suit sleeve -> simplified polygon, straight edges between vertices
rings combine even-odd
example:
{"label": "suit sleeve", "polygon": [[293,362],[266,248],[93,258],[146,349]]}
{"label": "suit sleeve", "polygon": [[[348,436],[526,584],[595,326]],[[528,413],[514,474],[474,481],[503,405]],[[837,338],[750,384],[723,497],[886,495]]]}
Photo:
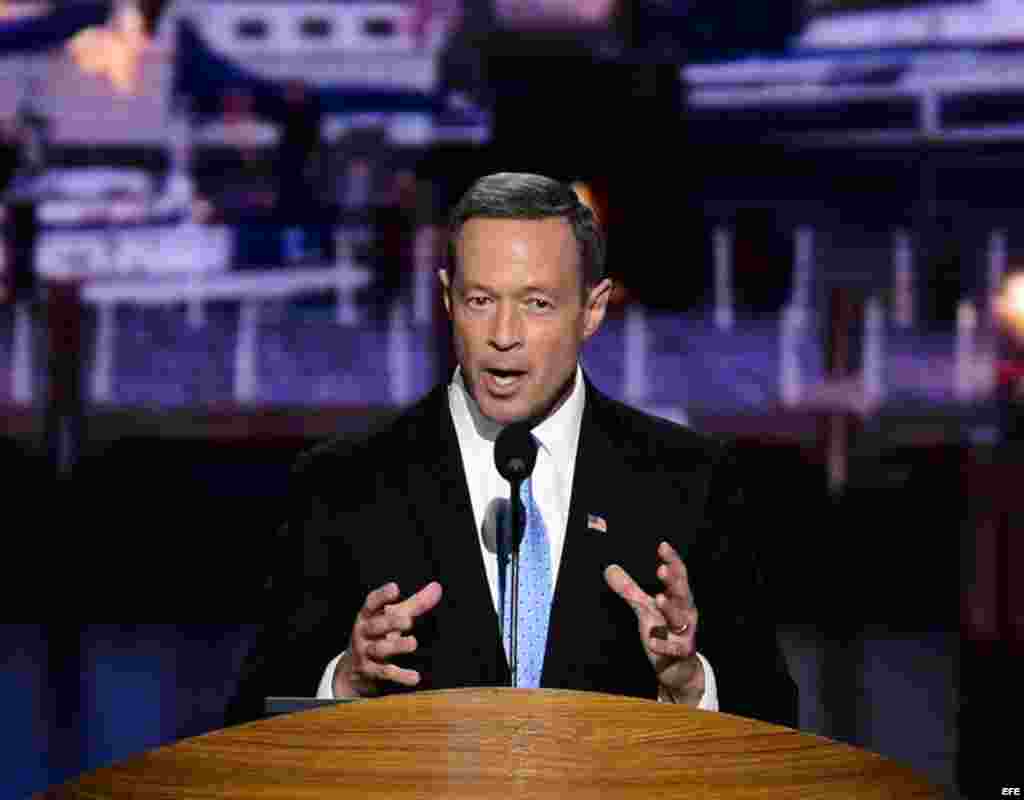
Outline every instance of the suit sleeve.
{"label": "suit sleeve", "polygon": [[337,514],[330,510],[311,480],[309,457],[302,457],[297,463],[292,475],[287,517],[267,549],[266,581],[257,611],[264,621],[242,665],[236,690],[226,709],[225,724],[232,725],[262,718],[265,698],[269,696],[314,697],[326,664],[346,647],[352,623],[362,601],[357,590],[359,582],[344,574],[345,559],[335,559],[333,565],[328,558],[328,531],[338,525]]}
{"label": "suit sleeve", "polygon": [[722,446],[710,472],[703,523],[687,564],[691,586],[699,614],[697,646],[715,669],[720,711],[793,727],[798,725],[798,692],[778,641],[772,591],[761,566],[759,551],[769,532],[778,528],[750,505],[750,493],[745,491],[739,463],[732,448]]}

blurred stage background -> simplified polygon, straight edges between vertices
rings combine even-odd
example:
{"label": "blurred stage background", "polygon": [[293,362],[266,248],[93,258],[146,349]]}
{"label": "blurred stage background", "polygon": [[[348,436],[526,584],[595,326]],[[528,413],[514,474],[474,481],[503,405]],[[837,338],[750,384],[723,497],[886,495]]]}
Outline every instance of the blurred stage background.
{"label": "blurred stage background", "polygon": [[[1022,781],[994,724],[1016,700],[1024,626],[1024,595],[1011,578],[1021,555],[1021,433],[1024,245],[1017,197],[1024,178],[1024,1],[926,2],[783,0],[769,4],[675,0],[137,0],[0,0],[0,458],[11,607],[96,617],[261,619],[260,597],[296,454],[319,439],[380,424],[448,374],[452,364],[434,273],[444,258],[446,211],[477,176],[499,170],[537,171],[573,182],[607,226],[610,271],[620,281],[608,321],[584,354],[586,370],[605,392],[664,416],[740,440],[765,520],[762,540],[790,666],[801,688],[801,727],[898,758],[965,797]],[[138,751],[215,728],[256,623],[93,624],[69,622],[2,626],[3,796],[18,797]]]}

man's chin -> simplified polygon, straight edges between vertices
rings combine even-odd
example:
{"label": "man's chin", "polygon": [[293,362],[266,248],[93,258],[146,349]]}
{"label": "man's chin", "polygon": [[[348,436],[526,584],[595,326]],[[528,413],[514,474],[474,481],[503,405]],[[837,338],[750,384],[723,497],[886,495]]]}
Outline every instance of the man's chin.
{"label": "man's chin", "polygon": [[481,411],[486,418],[497,425],[506,426],[530,418],[529,409],[524,409],[517,404],[496,402],[491,398],[481,407]]}
{"label": "man's chin", "polygon": [[485,385],[477,385],[474,399],[481,414],[491,422],[502,427],[519,422],[532,421],[534,425],[553,413],[564,401],[569,394],[564,393],[559,397],[553,398],[545,402],[537,402],[536,398],[529,397],[525,389],[504,397],[493,395]]}

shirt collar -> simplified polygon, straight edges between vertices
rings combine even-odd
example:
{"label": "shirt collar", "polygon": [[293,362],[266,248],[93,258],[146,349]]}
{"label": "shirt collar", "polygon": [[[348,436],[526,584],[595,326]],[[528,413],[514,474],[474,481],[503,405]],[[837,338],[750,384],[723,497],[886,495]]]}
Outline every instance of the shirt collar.
{"label": "shirt collar", "polygon": [[[573,387],[568,398],[555,412],[540,422],[532,432],[540,444],[559,465],[567,465],[572,461],[581,425],[585,401],[585,387],[581,366],[577,363]],[[457,428],[472,430],[478,439],[483,439],[492,444],[503,426],[485,417],[466,388],[460,367],[456,366],[449,389],[450,408]]]}

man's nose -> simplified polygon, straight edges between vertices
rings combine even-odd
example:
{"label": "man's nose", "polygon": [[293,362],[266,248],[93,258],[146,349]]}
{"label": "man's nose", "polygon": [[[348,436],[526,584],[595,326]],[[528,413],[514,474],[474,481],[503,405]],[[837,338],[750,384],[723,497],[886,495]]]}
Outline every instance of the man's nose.
{"label": "man's nose", "polygon": [[511,349],[521,343],[522,335],[522,327],[520,314],[514,303],[499,304],[495,315],[491,331],[490,342],[496,349],[503,350]]}

